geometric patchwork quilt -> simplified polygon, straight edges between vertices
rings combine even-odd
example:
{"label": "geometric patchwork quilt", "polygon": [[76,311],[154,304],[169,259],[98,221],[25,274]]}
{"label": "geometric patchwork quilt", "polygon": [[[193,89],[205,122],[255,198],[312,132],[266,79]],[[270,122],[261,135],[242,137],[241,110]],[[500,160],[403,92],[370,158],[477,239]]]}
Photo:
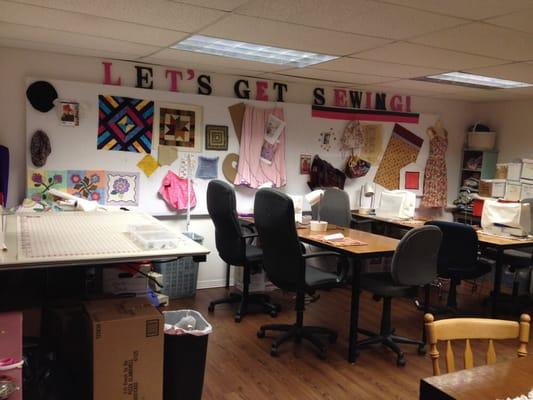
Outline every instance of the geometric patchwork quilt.
{"label": "geometric patchwork quilt", "polygon": [[97,144],[98,149],[134,152],[143,153],[151,153],[154,107],[154,102],[152,101],[116,96],[109,96],[99,95],[99,122]]}

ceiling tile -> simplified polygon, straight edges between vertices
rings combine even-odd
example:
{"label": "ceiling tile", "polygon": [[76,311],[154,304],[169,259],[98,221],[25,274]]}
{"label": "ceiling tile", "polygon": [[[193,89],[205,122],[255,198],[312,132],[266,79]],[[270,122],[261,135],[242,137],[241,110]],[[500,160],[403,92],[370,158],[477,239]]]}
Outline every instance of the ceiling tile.
{"label": "ceiling tile", "polygon": [[502,64],[506,63],[506,61],[482,56],[472,55],[420,45],[403,42],[399,42],[356,54],[358,58],[395,63],[395,62],[407,65],[412,65],[449,70],[461,70],[467,68],[471,68]]}
{"label": "ceiling tile", "polygon": [[504,59],[512,61],[521,61],[533,59],[533,36],[528,34],[514,31],[482,23],[473,23],[430,34],[411,40],[413,42],[441,48]]}
{"label": "ceiling tile", "polygon": [[405,6],[436,13],[475,20],[479,20],[491,17],[505,14],[528,8],[533,7],[531,0],[444,0],[383,0],[383,2]]}
{"label": "ceiling tile", "polygon": [[337,59],[312,66],[316,69],[345,72],[374,75],[401,78],[411,78],[435,74],[445,71],[441,69],[428,68],[375,61],[346,57]]}
{"label": "ceiling tile", "polygon": [[0,1],[0,21],[37,27],[78,33],[157,46],[166,47],[186,37],[188,34],[171,30],[163,29],[87,15],[5,1]]}
{"label": "ceiling tile", "polygon": [[353,84],[370,84],[387,82],[393,80],[392,78],[373,75],[359,74],[344,72],[320,70],[308,67],[306,68],[285,70],[279,73],[283,75],[302,77],[323,80],[327,80],[333,82],[341,82]]}
{"label": "ceiling tile", "polygon": [[530,83],[533,83],[533,64],[525,63],[513,63],[504,65],[480,68],[475,68],[466,70],[466,72],[470,72],[476,74],[504,79],[512,80]]}
{"label": "ceiling tile", "polygon": [[100,50],[103,52],[108,52],[126,54],[132,57],[136,57],[148,55],[159,49],[158,47],[104,38],[100,38],[73,33],[14,24],[0,22],[0,37],[4,38],[37,42],[51,44],[57,46],[79,47],[87,49]]}
{"label": "ceiling tile", "polygon": [[350,86],[353,84],[349,82],[334,82],[317,79],[303,77],[284,75],[280,73],[265,73],[261,75],[261,78],[272,80],[280,82],[289,82],[307,84],[315,84],[328,87],[329,86],[339,87],[340,86]]}
{"label": "ceiling tile", "polygon": [[[93,49],[76,46],[70,46],[62,44],[58,44],[42,42],[38,42],[0,37],[0,47],[6,47],[54,53],[77,56],[86,56],[111,59],[128,60],[134,60],[138,57],[133,54],[124,53],[119,50],[115,51],[110,51],[99,49]],[[39,72],[39,66],[36,66],[35,72]],[[63,71],[62,74],[68,74],[70,71]]]}
{"label": "ceiling tile", "polygon": [[531,22],[533,19],[533,9],[523,10],[523,11],[489,19],[485,21],[485,22],[511,29],[531,33],[533,33],[533,25]]}
{"label": "ceiling tile", "polygon": [[191,5],[227,11],[231,11],[240,6],[246,3],[249,0],[171,0],[178,3],[183,3]]}
{"label": "ceiling tile", "polygon": [[226,14],[222,11],[161,0],[63,0],[12,0],[22,3],[37,5],[50,8],[124,21],[186,32],[193,32],[207,26]]}
{"label": "ceiling tile", "polygon": [[199,33],[203,34],[218,37],[267,45],[334,55],[344,55],[386,44],[388,40],[335,31],[327,30],[246,16],[238,15],[232,15],[208,27]]}
{"label": "ceiling tile", "polygon": [[396,88],[409,89],[415,90],[419,92],[436,93],[456,93],[464,91],[468,89],[464,87],[452,85],[434,83],[421,81],[407,80],[398,80],[398,81],[387,83],[387,87],[388,86]]}
{"label": "ceiling tile", "polygon": [[150,55],[150,58],[165,61],[177,62],[184,65],[193,64],[197,65],[219,67],[266,72],[279,71],[287,68],[288,67],[275,64],[270,64],[243,60],[204,54],[173,49],[164,49]]}
{"label": "ceiling tile", "polygon": [[413,9],[367,0],[252,0],[236,10],[237,13],[328,29],[392,39],[402,39],[463,24],[466,20],[445,16],[441,16]]}

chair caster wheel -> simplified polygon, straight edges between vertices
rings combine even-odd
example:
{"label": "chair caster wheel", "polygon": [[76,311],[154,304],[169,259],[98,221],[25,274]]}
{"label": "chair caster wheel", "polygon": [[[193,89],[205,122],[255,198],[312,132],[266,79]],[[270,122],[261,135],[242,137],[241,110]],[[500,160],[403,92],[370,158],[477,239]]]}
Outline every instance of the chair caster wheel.
{"label": "chair caster wheel", "polygon": [[318,358],[322,360],[325,360],[326,359],[327,351],[326,349],[321,349],[317,354]]}
{"label": "chair caster wheel", "polygon": [[397,366],[402,367],[404,367],[406,364],[406,360],[404,354],[402,354],[398,356],[397,361]]}
{"label": "chair caster wheel", "polygon": [[335,344],[337,341],[338,335],[336,334],[333,334],[329,335],[329,343],[331,344]]}
{"label": "chair caster wheel", "polygon": [[236,323],[240,323],[242,320],[242,315],[238,315],[240,314],[236,315],[235,314],[234,320]]}
{"label": "chair caster wheel", "polygon": [[275,310],[271,310],[269,313],[272,318],[274,318],[278,316],[278,312]]}
{"label": "chair caster wheel", "polygon": [[425,355],[427,351],[426,345],[419,345],[418,348],[418,354],[421,355]]}
{"label": "chair caster wheel", "polygon": [[278,357],[279,355],[277,347],[272,347],[270,354],[273,357]]}
{"label": "chair caster wheel", "polygon": [[214,312],[215,306],[213,304],[209,304],[208,308],[208,312]]}
{"label": "chair caster wheel", "polygon": [[259,329],[257,332],[257,337],[260,338],[264,338],[265,336],[265,331],[263,329]]}

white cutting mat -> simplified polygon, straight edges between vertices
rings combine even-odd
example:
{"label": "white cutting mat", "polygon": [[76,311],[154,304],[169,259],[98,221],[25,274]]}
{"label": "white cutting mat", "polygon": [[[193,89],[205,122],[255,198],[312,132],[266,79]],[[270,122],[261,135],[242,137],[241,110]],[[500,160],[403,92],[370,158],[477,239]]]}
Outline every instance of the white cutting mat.
{"label": "white cutting mat", "polygon": [[112,212],[108,213],[96,212],[70,212],[64,213],[29,214],[17,216],[18,254],[20,258],[47,258],[77,256],[103,256],[107,255],[139,253],[143,251],[127,235],[129,225],[144,224],[159,224],[156,220],[144,214],[132,213],[125,214]]}

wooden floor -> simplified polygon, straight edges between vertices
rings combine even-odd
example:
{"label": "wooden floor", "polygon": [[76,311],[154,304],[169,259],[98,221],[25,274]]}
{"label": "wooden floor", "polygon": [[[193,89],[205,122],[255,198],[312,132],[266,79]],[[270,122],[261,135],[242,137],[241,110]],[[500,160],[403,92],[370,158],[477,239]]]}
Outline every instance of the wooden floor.
{"label": "wooden floor", "polygon": [[[330,345],[327,360],[321,360],[316,356],[313,348],[305,342],[301,344],[287,343],[280,348],[280,356],[276,358],[269,356],[271,341],[268,337],[261,339],[256,337],[257,328],[262,324],[275,322],[291,324],[294,320],[293,302],[290,295],[274,292],[273,299],[283,305],[283,310],[276,319],[264,314],[247,315],[241,323],[234,323],[232,306],[222,304],[211,314],[206,311],[210,300],[224,296],[225,289],[206,289],[198,291],[195,298],[176,301],[170,306],[174,308],[191,308],[200,311],[214,327],[209,340],[203,399],[248,400],[273,399],[285,400],[296,399],[417,399],[420,379],[432,374],[430,356],[419,356],[414,346],[403,346],[407,359],[407,365],[402,368],[397,367],[394,354],[382,347],[378,347],[362,351],[356,363],[352,365],[346,362],[350,295],[350,290],[346,288],[323,292],[320,299],[306,308],[305,323],[330,327],[338,331],[339,338],[336,344]],[[400,335],[418,338],[421,333],[422,313],[415,308],[412,301],[400,299],[393,301],[393,324]],[[374,300],[365,292],[362,297],[360,326],[377,331],[382,305]],[[517,346],[514,341],[496,344],[499,361],[515,357]],[[477,364],[482,364],[487,342],[473,343]],[[481,301],[480,296],[460,296],[460,302],[466,297],[477,305]],[[458,346],[455,354],[459,354],[463,351]]]}

